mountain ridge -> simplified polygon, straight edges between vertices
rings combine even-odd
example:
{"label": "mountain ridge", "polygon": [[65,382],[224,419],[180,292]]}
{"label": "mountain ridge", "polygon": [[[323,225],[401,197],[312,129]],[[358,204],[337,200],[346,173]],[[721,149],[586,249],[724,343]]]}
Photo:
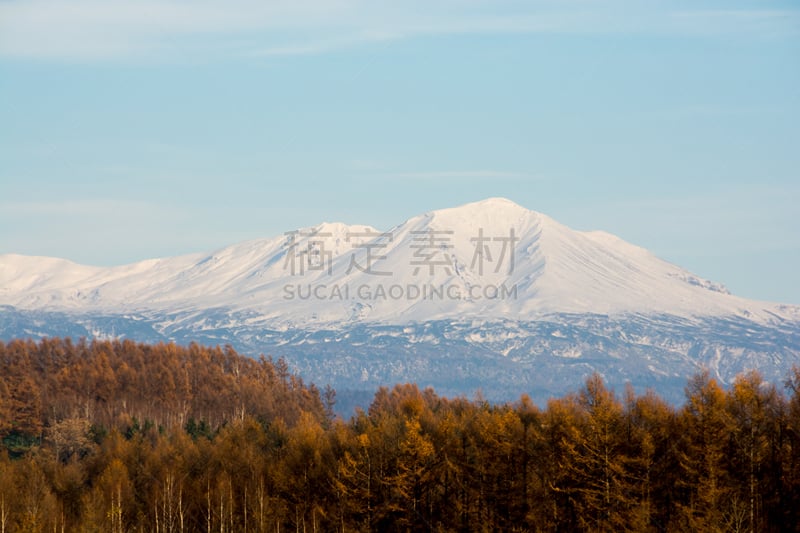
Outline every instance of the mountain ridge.
{"label": "mountain ridge", "polygon": [[781,385],[794,365],[800,365],[800,306],[748,300],[728,293],[724,286],[701,277],[603,231],[577,232],[542,214],[497,198],[417,215],[385,231],[362,225],[324,223],[205,252],[105,268],[79,265],[62,259],[0,255],[0,339],[47,337],[131,338],[140,341],[231,345],[240,352],[282,357],[307,380],[360,394],[366,403],[378,386],[412,381],[449,395],[472,394],[479,389],[490,400],[512,400],[524,393],[540,403],[573,390],[595,371],[617,392],[631,382],[639,391],[649,387],[671,401],[680,402],[687,377],[705,368],[724,385],[746,370],[758,369],[766,381]]}
{"label": "mountain ridge", "polygon": [[790,310],[790,315],[800,316],[790,305],[747,300],[730,294],[725,287],[658,258],[649,251],[603,231],[577,231],[504,198],[491,198],[453,208],[441,209],[415,216],[385,231],[361,224],[325,223],[289,231],[280,236],[249,240],[209,252],[146,260],[108,268],[77,264],[63,259],[0,254],[0,303],[24,309],[79,310],[168,309],[172,306],[201,308],[222,307],[265,311],[266,322],[280,318],[268,312],[276,304],[297,323],[307,311],[303,302],[287,301],[286,285],[377,287],[381,285],[457,287],[459,294],[474,294],[475,285],[516,288],[516,300],[461,298],[438,301],[397,299],[376,300],[373,294],[349,294],[338,302],[316,300],[329,324],[347,320],[358,307],[363,320],[397,324],[465,316],[530,319],[552,313],[597,312],[615,315],[640,312],[708,316],[741,316],[767,321]]}

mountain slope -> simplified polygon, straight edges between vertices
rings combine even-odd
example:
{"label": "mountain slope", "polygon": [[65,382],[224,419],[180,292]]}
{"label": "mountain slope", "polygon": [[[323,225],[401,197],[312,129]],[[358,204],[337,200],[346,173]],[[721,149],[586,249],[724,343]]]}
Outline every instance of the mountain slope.
{"label": "mountain slope", "polygon": [[631,380],[640,385],[654,385],[666,396],[677,397],[680,391],[663,388],[682,387],[687,375],[706,365],[724,382],[747,368],[758,368],[776,382],[800,359],[800,310],[795,306],[747,300],[730,294],[722,285],[700,278],[608,233],[575,231],[542,214],[524,208],[508,200],[495,198],[423,214],[382,232],[368,226],[327,223],[202,253],[105,268],[78,265],[62,259],[1,255],[0,264],[0,337],[54,335],[127,336],[149,341],[232,343],[239,350],[283,355],[313,380],[351,388],[367,388],[401,379],[430,383],[451,394],[480,388],[500,394],[560,394],[569,382],[576,387],[581,375],[600,370],[613,386]]}
{"label": "mountain slope", "polygon": [[[370,227],[325,224],[270,239],[253,240],[209,253],[146,261],[107,269],[79,265],[58,259],[0,255],[0,303],[24,309],[85,309],[109,311],[199,309],[218,307],[259,312],[265,319],[288,320],[302,326],[351,320],[401,323],[469,316],[481,319],[530,319],[550,313],[665,313],[683,316],[741,316],[762,321],[791,311],[791,307],[742,299],[729,294],[721,285],[709,282],[607,233],[574,231],[544,215],[525,209],[505,199],[491,199],[456,208],[436,211],[415,217],[383,233]],[[443,297],[408,294],[408,287],[451,288]],[[297,289],[288,293],[287,285],[306,289],[326,285],[310,298],[301,299]],[[347,297],[330,297],[334,286],[351,288]],[[505,286],[516,293],[492,298],[494,288]],[[308,300],[315,300],[315,319],[308,311]],[[316,263],[309,257],[309,250],[320,256]]]}

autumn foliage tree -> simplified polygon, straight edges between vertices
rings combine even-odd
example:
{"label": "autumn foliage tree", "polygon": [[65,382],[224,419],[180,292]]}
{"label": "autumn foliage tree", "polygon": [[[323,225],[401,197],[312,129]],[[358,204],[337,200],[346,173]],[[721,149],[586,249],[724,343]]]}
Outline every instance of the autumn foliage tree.
{"label": "autumn foliage tree", "polygon": [[608,388],[599,375],[590,376],[581,388],[540,408],[524,396],[516,403],[492,404],[481,399],[445,398],[411,383],[378,390],[371,405],[346,419],[332,417],[333,391],[324,394],[289,371],[286,362],[246,358],[228,348],[49,339],[0,343],[0,531],[162,532],[391,531],[791,531],[800,518],[800,368],[788,376],[786,392],[764,382],[756,372],[744,374],[726,389],[706,371],[689,379],[684,406],[671,406],[650,391],[638,396],[631,387],[620,394]]}

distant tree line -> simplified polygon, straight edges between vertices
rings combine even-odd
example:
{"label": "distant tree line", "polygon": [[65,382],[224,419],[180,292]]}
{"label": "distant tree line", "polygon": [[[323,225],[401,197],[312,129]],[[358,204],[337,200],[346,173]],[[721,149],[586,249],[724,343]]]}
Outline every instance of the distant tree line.
{"label": "distant tree line", "polygon": [[15,531],[143,532],[420,531],[797,531],[800,519],[800,369],[795,369],[782,390],[763,382],[756,371],[740,376],[727,391],[705,372],[689,379],[685,405],[677,409],[650,392],[639,396],[630,389],[617,396],[594,374],[578,392],[552,400],[542,410],[524,396],[514,404],[494,405],[481,400],[447,399],[411,384],[379,389],[370,407],[346,421],[333,416],[334,391],[320,391],[289,372],[285,362],[239,356],[232,348],[140,344],[130,341],[94,342],[46,339],[37,343],[18,340],[0,344],[0,533]]}

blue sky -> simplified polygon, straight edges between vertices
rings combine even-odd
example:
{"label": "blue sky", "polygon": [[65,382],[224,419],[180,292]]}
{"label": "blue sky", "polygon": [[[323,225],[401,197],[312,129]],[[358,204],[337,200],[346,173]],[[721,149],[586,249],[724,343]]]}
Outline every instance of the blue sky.
{"label": "blue sky", "polygon": [[108,265],[211,249],[324,221],[360,223],[386,228],[427,210],[453,206],[491,196],[504,196],[577,229],[605,229],[748,297],[800,304],[800,42],[800,9],[795,2],[625,1],[410,1],[387,3],[347,0],[227,0],[5,0],[0,3],[0,252],[58,256],[89,264]]}

